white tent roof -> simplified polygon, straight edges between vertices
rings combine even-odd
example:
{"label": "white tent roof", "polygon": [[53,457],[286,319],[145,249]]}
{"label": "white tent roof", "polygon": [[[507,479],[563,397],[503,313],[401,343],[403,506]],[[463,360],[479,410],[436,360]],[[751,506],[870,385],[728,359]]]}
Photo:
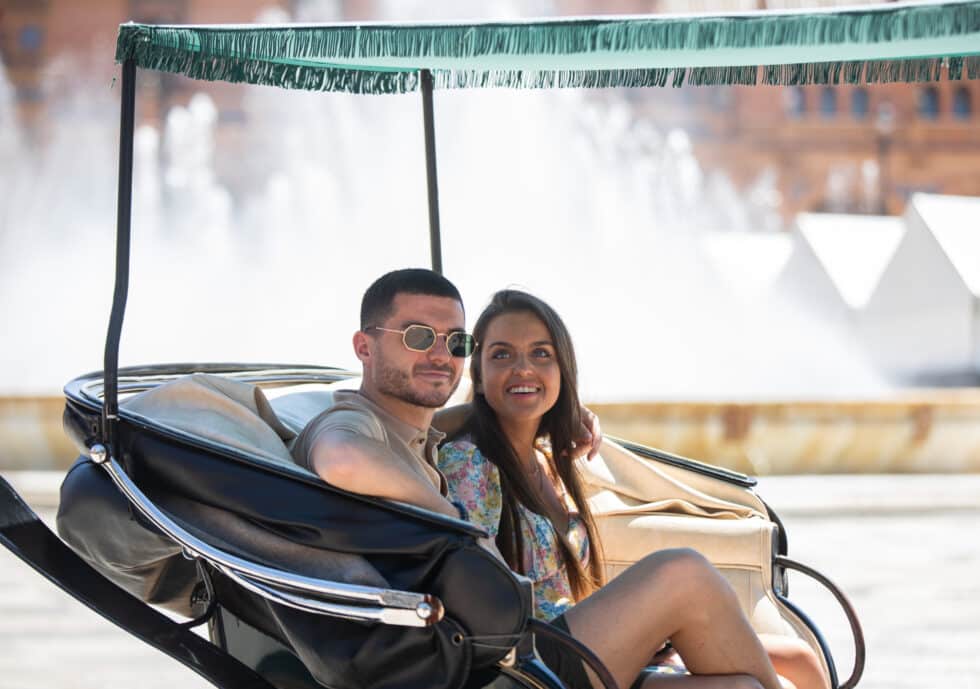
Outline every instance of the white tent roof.
{"label": "white tent roof", "polygon": [[742,297],[753,297],[761,295],[771,286],[789,260],[792,250],[792,240],[787,234],[730,232],[708,232],[698,238],[700,247],[723,281]]}
{"label": "white tent roof", "polygon": [[976,197],[914,194],[910,202],[938,243],[972,294],[980,298],[980,198]]}
{"label": "white tent roof", "polygon": [[900,243],[904,230],[903,221],[899,218],[884,216],[803,213],[797,216],[796,223],[801,237],[808,244],[849,307],[859,309],[866,305]]}

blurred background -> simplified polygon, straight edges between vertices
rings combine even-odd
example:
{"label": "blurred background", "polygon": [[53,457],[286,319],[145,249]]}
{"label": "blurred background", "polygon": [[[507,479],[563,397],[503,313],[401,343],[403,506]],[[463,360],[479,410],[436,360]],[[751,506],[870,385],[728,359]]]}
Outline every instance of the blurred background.
{"label": "blurred background", "polygon": [[[570,326],[578,349],[584,397],[600,412],[607,432],[754,474],[980,471],[980,81],[942,81],[937,83],[833,86],[437,92],[435,102],[445,272],[461,288],[472,320],[496,288],[526,287],[554,304]],[[349,345],[363,288],[386,269],[429,263],[420,97],[296,93],[199,81],[142,71],[138,79],[133,275],[121,353],[123,365],[173,361],[275,361],[355,366]],[[0,0],[0,435],[5,447],[0,469],[63,468],[75,456],[60,432],[61,386],[73,376],[101,368],[112,281],[118,135],[118,68],[111,60],[119,22],[179,23],[514,18],[542,15],[777,9],[835,3],[743,1],[384,2],[377,0],[91,0]]]}
{"label": "blurred background", "polygon": [[[790,556],[823,570],[851,596],[866,630],[869,662],[861,688],[980,687],[980,552],[980,180],[980,80],[941,83],[789,87],[695,87],[636,90],[436,92],[435,105],[445,272],[462,290],[471,322],[496,289],[517,285],[541,295],[561,312],[576,339],[584,398],[601,414],[605,432],[764,477],[758,491],[781,516],[790,537]],[[183,361],[273,361],[355,367],[350,347],[362,291],[382,271],[429,262],[421,100],[418,94],[367,98],[193,82],[177,76],[142,71],[138,76],[132,279],[121,353],[123,365]],[[768,0],[493,0],[0,0],[0,472],[51,524],[62,472],[77,454],[61,433],[62,385],[72,377],[101,368],[112,289],[120,102],[113,41],[120,22],[178,23],[478,19],[557,15],[781,9],[842,3]],[[203,680],[99,619],[0,548],[0,689],[204,686]],[[854,659],[847,627],[831,596],[793,575],[793,598],[824,630],[845,678]]]}

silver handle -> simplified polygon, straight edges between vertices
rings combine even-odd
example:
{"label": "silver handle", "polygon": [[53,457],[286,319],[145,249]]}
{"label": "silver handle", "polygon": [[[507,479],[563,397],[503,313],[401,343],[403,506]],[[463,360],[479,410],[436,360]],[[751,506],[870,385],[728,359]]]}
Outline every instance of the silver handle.
{"label": "silver handle", "polygon": [[[833,595],[840,605],[850,626],[855,647],[854,665],[850,677],[837,685],[836,689],[854,689],[863,674],[866,658],[866,646],[862,628],[856,612],[845,594],[827,577],[813,568],[784,556],[774,556],[774,566],[799,572],[812,578],[823,586]],[[817,640],[832,669],[833,678],[836,682],[836,672],[830,650],[823,638],[817,633]],[[785,596],[777,594],[781,600],[796,609]],[[816,632],[815,626],[810,630]]]}

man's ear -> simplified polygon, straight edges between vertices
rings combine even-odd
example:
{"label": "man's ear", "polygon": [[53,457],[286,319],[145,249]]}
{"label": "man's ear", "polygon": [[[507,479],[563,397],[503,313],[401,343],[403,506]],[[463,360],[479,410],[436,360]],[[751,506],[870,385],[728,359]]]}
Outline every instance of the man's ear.
{"label": "man's ear", "polygon": [[355,354],[362,363],[367,363],[371,356],[370,339],[364,332],[359,330],[354,333],[352,340],[352,342]]}

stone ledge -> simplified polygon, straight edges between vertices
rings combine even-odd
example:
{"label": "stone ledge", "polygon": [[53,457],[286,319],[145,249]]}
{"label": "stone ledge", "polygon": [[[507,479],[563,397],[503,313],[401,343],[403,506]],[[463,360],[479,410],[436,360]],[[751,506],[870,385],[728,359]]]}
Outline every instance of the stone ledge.
{"label": "stone ledge", "polygon": [[[863,475],[804,475],[759,477],[758,493],[779,515],[800,514],[820,516],[963,511],[980,509],[980,474],[967,474]],[[0,475],[34,508],[56,508],[59,500],[59,488],[65,473],[57,471],[1,471]]]}

